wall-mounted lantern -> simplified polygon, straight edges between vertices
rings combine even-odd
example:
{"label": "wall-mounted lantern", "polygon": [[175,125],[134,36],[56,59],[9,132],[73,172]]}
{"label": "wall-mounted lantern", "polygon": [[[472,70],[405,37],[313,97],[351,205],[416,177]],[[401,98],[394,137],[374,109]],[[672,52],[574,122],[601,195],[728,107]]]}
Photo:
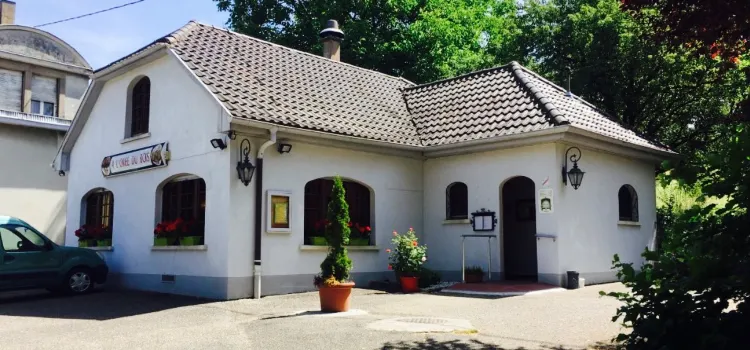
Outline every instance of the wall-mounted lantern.
{"label": "wall-mounted lantern", "polygon": [[[577,164],[581,157],[581,151],[576,147],[571,147],[566,151],[565,156],[565,162],[562,169],[562,178],[563,184],[567,185],[567,182],[569,178],[572,187],[576,190],[580,187],[583,177],[585,173],[579,168]],[[567,168],[568,162],[568,158],[573,164],[573,168],[568,171]]]}
{"label": "wall-mounted lantern", "polygon": [[240,181],[246,186],[248,186],[252,179],[255,169],[255,165],[253,165],[249,158],[250,149],[251,147],[250,143],[248,139],[242,139],[240,146],[240,153],[238,162],[236,167]]}
{"label": "wall-mounted lantern", "polygon": [[483,208],[478,211],[471,213],[472,217],[471,222],[473,227],[473,231],[494,231],[497,220],[495,212],[487,210]]}

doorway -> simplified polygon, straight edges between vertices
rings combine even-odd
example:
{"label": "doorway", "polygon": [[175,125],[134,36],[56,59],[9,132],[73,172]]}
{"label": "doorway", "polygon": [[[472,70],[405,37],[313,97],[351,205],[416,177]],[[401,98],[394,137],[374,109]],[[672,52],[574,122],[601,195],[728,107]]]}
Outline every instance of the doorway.
{"label": "doorway", "polygon": [[501,220],[502,224],[502,237],[505,279],[514,279],[537,280],[536,218],[535,193],[535,183],[527,177],[519,176],[506,181],[501,190],[501,200],[503,211]]}

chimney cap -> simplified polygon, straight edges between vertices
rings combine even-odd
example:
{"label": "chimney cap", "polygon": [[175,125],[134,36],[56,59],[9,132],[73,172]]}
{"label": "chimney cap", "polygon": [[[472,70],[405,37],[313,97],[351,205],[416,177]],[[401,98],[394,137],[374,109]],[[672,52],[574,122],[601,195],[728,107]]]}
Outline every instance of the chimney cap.
{"label": "chimney cap", "polygon": [[327,27],[320,32],[319,36],[324,39],[329,38],[336,40],[340,40],[344,38],[344,33],[339,28],[338,22],[332,19],[327,21]]}

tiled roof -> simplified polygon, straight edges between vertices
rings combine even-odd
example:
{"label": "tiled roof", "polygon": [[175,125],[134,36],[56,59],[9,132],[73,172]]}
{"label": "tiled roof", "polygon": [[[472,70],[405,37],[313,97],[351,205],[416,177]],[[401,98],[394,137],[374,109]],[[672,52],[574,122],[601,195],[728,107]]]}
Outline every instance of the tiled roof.
{"label": "tiled roof", "polygon": [[611,120],[593,106],[574,96],[566,96],[564,90],[515,63],[418,86],[402,79],[281,46],[233,32],[190,21],[186,26],[130,55],[99,70],[107,69],[156,45],[167,45],[225,106],[234,118],[242,118],[284,126],[336,134],[409,146],[428,147],[530,132],[567,124],[612,138],[667,152],[665,147],[642,138]]}
{"label": "tiled roof", "polygon": [[234,118],[244,118],[286,126],[332,133],[405,145],[419,146],[420,142],[405,105],[401,89],[412,85],[405,80],[277,45],[239,34],[193,22],[171,36],[168,41],[170,46],[193,72],[226,107]]}

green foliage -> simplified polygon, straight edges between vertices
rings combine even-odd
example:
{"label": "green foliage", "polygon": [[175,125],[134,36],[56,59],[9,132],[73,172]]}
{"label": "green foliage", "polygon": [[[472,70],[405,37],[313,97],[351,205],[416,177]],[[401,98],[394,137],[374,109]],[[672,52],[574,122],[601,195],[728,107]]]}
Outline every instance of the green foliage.
{"label": "green foliage", "polygon": [[391,240],[394,247],[389,256],[390,268],[396,272],[398,276],[411,277],[415,277],[419,276],[427,259],[426,254],[427,247],[423,245],[418,245],[418,239],[412,227],[404,234],[399,234],[395,231],[393,232],[394,238]]}
{"label": "green foliage", "polygon": [[483,274],[484,272],[481,266],[469,266],[464,269],[465,274]]}
{"label": "green foliage", "polygon": [[433,285],[437,284],[441,282],[441,276],[439,272],[423,267],[420,272],[418,276],[419,279],[418,282],[420,288],[426,288]]}
{"label": "green foliage", "polygon": [[714,204],[694,207],[667,217],[662,224],[666,232],[660,252],[645,252],[644,257],[650,261],[637,272],[631,264],[623,263],[615,255],[614,266],[618,271],[618,275],[631,290],[625,293],[609,293],[624,303],[613,320],[620,320],[632,331],[619,335],[617,339],[629,349],[743,349],[750,343],[750,303],[750,216],[747,211],[750,204],[750,126],[741,125],[723,130],[725,142],[713,144],[709,151],[696,153],[689,161],[673,171],[671,175],[695,184],[701,188],[704,195],[719,198],[727,198],[725,205],[720,208]]}
{"label": "green foliage", "polygon": [[345,198],[345,191],[342,179],[337,175],[333,180],[333,185],[326,218],[329,223],[326,227],[325,232],[325,237],[329,247],[327,255],[321,265],[321,274],[315,281],[324,281],[328,280],[332,277],[336,282],[344,282],[348,280],[350,271],[352,267],[352,263],[347,254],[346,245],[349,243],[350,231],[348,224],[350,222],[349,213],[349,208]]}

